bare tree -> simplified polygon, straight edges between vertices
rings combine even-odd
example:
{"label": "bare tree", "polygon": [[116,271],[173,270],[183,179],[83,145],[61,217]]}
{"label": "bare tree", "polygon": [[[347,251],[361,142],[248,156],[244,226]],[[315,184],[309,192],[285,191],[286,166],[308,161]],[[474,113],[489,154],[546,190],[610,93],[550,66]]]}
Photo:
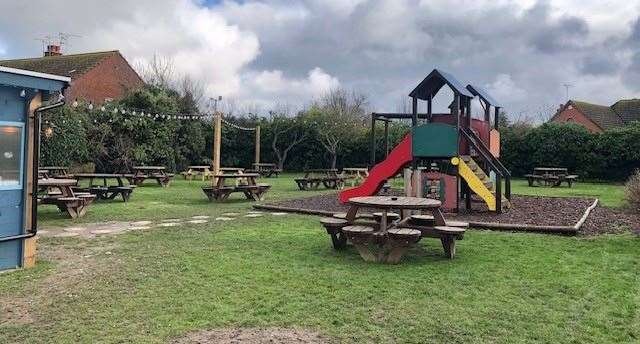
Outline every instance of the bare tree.
{"label": "bare tree", "polygon": [[179,85],[179,92],[182,97],[186,98],[190,98],[199,107],[203,107],[204,103],[205,86],[203,81],[194,79],[188,75],[184,75],[181,79]]}
{"label": "bare tree", "polygon": [[[277,111],[270,111],[270,118],[272,125],[273,138],[271,147],[275,154],[278,161],[278,168],[282,170],[290,150],[303,141],[308,137],[308,133],[300,122],[303,121],[302,116],[290,117],[290,107],[287,105],[276,105]],[[282,147],[280,141],[284,139],[288,139],[288,144],[284,143]]]}
{"label": "bare tree", "polygon": [[159,56],[158,54],[154,54],[152,59],[148,62],[137,66],[142,78],[147,84],[159,87],[173,88],[176,79],[175,70],[175,64],[171,58]]}
{"label": "bare tree", "polygon": [[353,91],[349,93],[343,89],[334,89],[323,95],[320,99],[308,112],[309,117],[314,125],[320,142],[329,154],[331,158],[330,162],[331,168],[336,168],[337,158],[343,143],[355,137],[364,128],[364,124],[367,100],[365,95]]}

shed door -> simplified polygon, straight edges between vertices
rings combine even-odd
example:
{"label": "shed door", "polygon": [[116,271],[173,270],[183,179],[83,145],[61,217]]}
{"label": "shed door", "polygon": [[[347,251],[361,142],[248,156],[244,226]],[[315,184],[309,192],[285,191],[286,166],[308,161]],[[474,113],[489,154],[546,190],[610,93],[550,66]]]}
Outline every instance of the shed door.
{"label": "shed door", "polygon": [[[24,143],[25,138],[24,131],[24,124],[19,122],[6,122],[0,121],[0,237],[22,234],[23,230],[23,218],[24,210],[23,206],[24,184]],[[0,267],[20,266],[20,247],[10,248],[6,246],[18,246],[22,241],[5,242],[0,248]]]}

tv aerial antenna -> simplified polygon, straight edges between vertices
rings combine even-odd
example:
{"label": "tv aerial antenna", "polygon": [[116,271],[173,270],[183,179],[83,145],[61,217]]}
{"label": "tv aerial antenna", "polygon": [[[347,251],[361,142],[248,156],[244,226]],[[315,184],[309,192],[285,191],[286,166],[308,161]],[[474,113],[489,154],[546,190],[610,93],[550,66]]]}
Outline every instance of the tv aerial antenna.
{"label": "tv aerial antenna", "polygon": [[42,51],[44,51],[46,50],[46,46],[52,44],[53,38],[51,35],[46,35],[46,36],[34,38],[34,40],[40,41],[42,45]]}
{"label": "tv aerial antenna", "polygon": [[63,32],[59,32],[58,35],[59,40],[59,44],[62,50],[64,46],[65,47],[69,47],[71,46],[70,41],[72,38],[81,38],[82,36],[75,34]]}
{"label": "tv aerial antenna", "polygon": [[566,101],[569,101],[569,88],[574,86],[573,84],[567,83],[563,83],[562,85],[565,89],[566,97]]}

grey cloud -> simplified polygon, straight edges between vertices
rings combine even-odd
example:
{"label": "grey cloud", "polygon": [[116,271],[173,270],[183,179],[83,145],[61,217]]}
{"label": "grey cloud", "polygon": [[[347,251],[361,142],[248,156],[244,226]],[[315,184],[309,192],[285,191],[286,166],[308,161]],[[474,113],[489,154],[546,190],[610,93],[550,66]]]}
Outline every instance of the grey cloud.
{"label": "grey cloud", "polygon": [[640,15],[633,24],[632,30],[628,40],[629,46],[631,47],[632,53],[630,64],[628,66],[625,70],[622,78],[625,84],[632,89],[636,91],[640,91]]}
{"label": "grey cloud", "polygon": [[607,52],[601,53],[595,52],[591,54],[586,56],[581,62],[580,71],[585,74],[598,76],[599,75],[609,75],[618,71],[620,67],[620,64],[618,60],[614,55]]}
{"label": "grey cloud", "polygon": [[[261,54],[249,67],[255,70],[282,70],[286,75],[303,76],[316,66],[339,78],[344,86],[356,88],[373,96],[372,105],[391,111],[397,107],[398,94],[407,94],[434,66],[448,70],[460,78],[482,85],[492,84],[501,73],[509,76],[519,88],[526,90],[526,99],[500,99],[513,111],[543,103],[555,104],[564,99],[561,83],[578,82],[584,74],[596,75],[615,72],[620,68],[615,61],[608,61],[606,56],[622,49],[616,42],[620,40],[617,36],[600,43],[591,41],[591,29],[584,18],[568,15],[571,11],[557,15],[545,0],[524,11],[512,3],[505,5],[488,5],[481,9],[467,9],[458,5],[445,5],[427,2],[422,8],[417,1],[394,1],[399,9],[384,1],[360,3],[349,15],[338,16],[306,1],[309,10],[306,19],[294,27],[272,27],[257,31],[261,44]],[[247,22],[246,18],[230,17],[230,21],[249,28],[256,23]],[[590,95],[580,95],[588,99]]]}

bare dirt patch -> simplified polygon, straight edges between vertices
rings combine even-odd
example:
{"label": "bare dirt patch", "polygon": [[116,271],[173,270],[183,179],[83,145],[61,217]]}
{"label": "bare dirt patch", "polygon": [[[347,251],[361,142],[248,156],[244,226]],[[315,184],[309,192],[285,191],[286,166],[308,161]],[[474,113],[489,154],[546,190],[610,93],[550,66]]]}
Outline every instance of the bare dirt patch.
{"label": "bare dirt patch", "polygon": [[93,246],[89,247],[84,245],[69,247],[63,245],[51,244],[39,240],[37,246],[37,259],[49,261],[55,264],[54,271],[49,272],[47,276],[28,284],[24,288],[12,295],[0,296],[0,328],[4,325],[19,325],[39,322],[37,309],[43,308],[52,303],[59,297],[67,295],[85,282],[93,280],[95,276],[102,274],[107,269],[112,269],[118,266],[117,261],[111,252],[116,246],[112,245]]}
{"label": "bare dirt patch", "polygon": [[320,344],[331,343],[327,338],[315,332],[301,329],[271,328],[262,329],[248,328],[236,328],[232,329],[221,329],[195,332],[170,342],[173,344],[234,344],[240,343],[245,344],[290,344],[297,343],[299,344],[316,343]]}
{"label": "bare dirt patch", "polygon": [[[523,196],[513,195],[511,203],[511,208],[500,214],[489,212],[484,204],[476,202],[472,203],[473,211],[467,211],[462,208],[460,213],[446,213],[445,218],[459,221],[490,222],[509,224],[541,225],[550,226],[573,226],[583,215],[585,211],[595,200],[590,198]],[[615,209],[599,206],[592,211],[579,233],[583,235],[590,235],[606,233],[617,233],[632,230],[640,231],[640,216],[631,213],[623,209]],[[299,208],[313,211],[322,210],[332,212],[346,212],[350,207],[340,203],[336,194],[325,194],[305,198],[295,199],[269,204],[282,207]],[[371,212],[373,209],[363,209],[364,212]]]}

